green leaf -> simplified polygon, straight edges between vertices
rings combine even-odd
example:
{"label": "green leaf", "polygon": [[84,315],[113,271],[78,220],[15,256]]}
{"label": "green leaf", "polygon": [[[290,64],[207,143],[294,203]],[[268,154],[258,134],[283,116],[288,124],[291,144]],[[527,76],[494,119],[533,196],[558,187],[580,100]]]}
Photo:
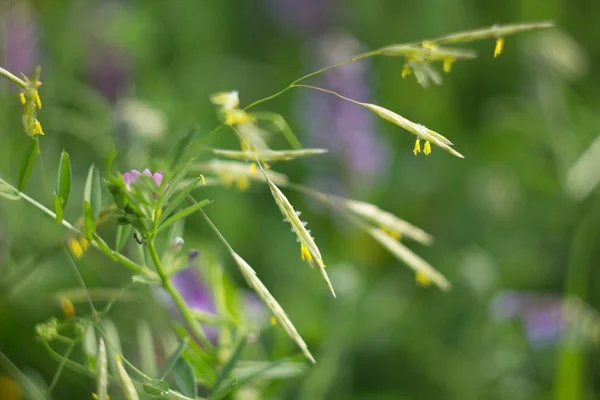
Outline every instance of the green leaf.
{"label": "green leaf", "polygon": [[32,140],[25,153],[22,158],[19,170],[18,183],[18,189],[20,193],[25,187],[30,177],[33,170],[38,153],[39,149],[39,144],[38,140]]}
{"label": "green leaf", "polygon": [[131,225],[120,225],[117,229],[116,241],[115,246],[115,251],[120,252],[123,248],[127,241],[131,236],[132,230],[133,229]]}
{"label": "green leaf", "polygon": [[175,170],[181,162],[183,158],[186,149],[190,144],[193,138],[198,131],[200,127],[194,127],[185,135],[179,139],[174,149],[172,157],[171,165],[171,169]]}
{"label": "green leaf", "polygon": [[122,385],[123,394],[125,395],[126,400],[139,400],[139,397],[132,381],[127,372],[123,366],[119,357],[117,355],[117,372]]}
{"label": "green leaf", "polygon": [[189,184],[180,192],[177,195],[168,205],[160,217],[159,223],[161,222],[169,216],[186,197],[198,184],[202,178],[198,177]]}
{"label": "green leaf", "polygon": [[216,374],[210,365],[195,351],[190,347],[186,347],[182,353],[182,357],[190,364],[193,369],[195,376],[208,386],[212,386],[216,380]]}
{"label": "green leaf", "polygon": [[235,349],[233,353],[227,362],[223,367],[214,385],[213,389],[215,392],[218,391],[222,383],[225,382],[233,370],[237,363],[247,342],[247,337],[244,335],[240,340]]}
{"label": "green leaf", "polygon": [[237,380],[235,379],[231,379],[226,382],[222,385],[220,389],[214,391],[210,398],[210,400],[217,400],[221,399],[230,393],[236,385],[237,384]]}
{"label": "green leaf", "polygon": [[86,363],[89,369],[93,371],[96,367],[97,353],[98,349],[96,345],[97,340],[94,328],[92,325],[88,325],[85,331],[82,343],[83,352],[86,359]]}
{"label": "green leaf", "polygon": [[166,398],[169,390],[169,386],[167,382],[163,380],[151,380],[143,383],[143,388],[145,392],[152,395],[159,396],[162,398]]}
{"label": "green leaf", "polygon": [[88,201],[84,201],[84,215],[85,227],[85,231],[88,241],[92,241],[92,236],[96,229],[95,221],[94,220],[93,213],[91,205]]}
{"label": "green leaf", "polygon": [[66,207],[70,193],[72,176],[71,171],[70,158],[67,152],[63,151],[61,155],[59,166],[57,183],[56,192],[61,202],[63,209]]}
{"label": "green leaf", "polygon": [[84,192],[84,201],[89,202],[91,207],[93,219],[95,221],[97,220],[100,213],[101,207],[101,186],[100,182],[99,173],[97,169],[92,165],[89,170],[86,181]]}
{"label": "green leaf", "polygon": [[98,354],[96,369],[97,377],[97,392],[98,400],[107,400],[108,373],[107,366],[107,357],[106,348],[103,340],[99,339]]}
{"label": "green leaf", "polygon": [[54,194],[53,200],[55,213],[56,213],[56,218],[58,222],[62,222],[63,218],[63,205],[58,195]]}
{"label": "green leaf", "polygon": [[210,203],[210,201],[206,199],[202,201],[194,204],[180,211],[172,216],[162,223],[158,229],[157,233],[160,232],[170,225],[179,220],[193,213],[202,208]]}
{"label": "green leaf", "polygon": [[[187,162],[168,182],[168,187],[164,193],[164,196],[162,197],[162,201],[168,201],[169,199],[174,193],[180,181],[184,179],[187,173],[193,162],[195,162],[195,158],[193,158]],[[162,207],[162,202],[161,205]]]}
{"label": "green leaf", "polygon": [[152,377],[157,376],[158,371],[155,353],[155,348],[151,329],[148,322],[145,320],[140,320],[137,325],[137,341],[140,358],[140,369],[149,376]]}
{"label": "green leaf", "polygon": [[188,338],[183,338],[176,349],[175,350],[171,355],[167,361],[167,362],[163,371],[161,379],[164,379],[166,376],[171,370],[175,365],[178,360],[180,359],[181,355],[187,344],[188,340]]}
{"label": "green leaf", "polygon": [[176,386],[179,391],[186,396],[193,398],[196,398],[198,395],[198,387],[196,377],[193,368],[184,358],[178,358],[171,372],[171,375]]}

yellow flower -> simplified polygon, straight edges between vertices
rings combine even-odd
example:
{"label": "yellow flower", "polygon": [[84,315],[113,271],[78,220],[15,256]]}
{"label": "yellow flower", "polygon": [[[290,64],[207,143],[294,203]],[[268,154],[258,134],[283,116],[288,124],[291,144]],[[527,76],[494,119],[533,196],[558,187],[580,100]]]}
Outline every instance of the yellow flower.
{"label": "yellow flower", "polygon": [[431,152],[431,146],[429,141],[425,141],[425,143],[423,151],[425,155],[429,155]]}
{"label": "yellow flower", "polygon": [[307,247],[303,244],[301,244],[301,259],[309,262],[312,261],[312,256],[310,252]]}
{"label": "yellow flower", "polygon": [[80,244],[84,251],[86,251],[88,249],[89,243],[87,239],[83,237],[82,236],[79,240]]}
{"label": "yellow flower", "polygon": [[411,74],[411,70],[410,66],[406,63],[405,63],[402,70],[401,75],[401,76],[403,79],[410,75]]}
{"label": "yellow flower", "polygon": [[275,326],[277,322],[276,318],[273,316],[271,316],[271,318],[270,322],[271,326]]}
{"label": "yellow flower", "polygon": [[61,308],[65,316],[70,318],[71,317],[75,316],[75,310],[74,306],[71,301],[67,298],[63,296],[60,300]]}
{"label": "yellow flower", "polygon": [[503,37],[499,37],[496,39],[496,43],[494,51],[494,58],[498,56],[502,53],[504,46],[504,39]]}
{"label": "yellow flower", "polygon": [[419,286],[426,287],[430,286],[431,284],[431,280],[428,276],[421,272],[417,272],[416,275],[416,282]]}
{"label": "yellow flower", "polygon": [[236,109],[231,110],[227,110],[225,114],[226,118],[225,124],[230,125],[234,125],[248,123],[254,121],[253,117],[249,114],[242,110]]}
{"label": "yellow flower", "polygon": [[443,61],[443,68],[444,72],[448,73],[451,72],[452,68],[452,63],[453,65],[454,59],[451,57],[446,57]]}
{"label": "yellow flower", "polygon": [[36,91],[35,89],[34,94],[34,98],[37,106],[40,110],[42,107],[41,100],[37,89]]}
{"label": "yellow flower", "polygon": [[201,181],[204,186],[206,185],[206,181],[204,176],[202,175],[204,174],[200,174]]}
{"label": "yellow flower", "polygon": [[23,106],[24,105],[26,104],[26,99],[24,93],[20,92],[19,95],[20,100]]}
{"label": "yellow flower", "polygon": [[255,163],[252,163],[250,167],[250,174],[253,178],[255,175],[256,177],[257,167]]}
{"label": "yellow flower", "polygon": [[421,152],[420,141],[419,137],[418,139],[417,137],[413,151],[414,155],[416,155]]}
{"label": "yellow flower", "polygon": [[77,259],[81,258],[84,252],[84,251],[81,245],[78,240],[74,238],[70,238],[67,243],[69,249],[74,257]]}
{"label": "yellow flower", "polygon": [[35,120],[34,125],[34,134],[41,135],[45,135],[42,129],[41,125],[39,121]]}
{"label": "yellow flower", "polygon": [[249,182],[248,178],[244,176],[237,179],[236,183],[237,187],[240,191],[245,191],[247,190],[249,186]]}

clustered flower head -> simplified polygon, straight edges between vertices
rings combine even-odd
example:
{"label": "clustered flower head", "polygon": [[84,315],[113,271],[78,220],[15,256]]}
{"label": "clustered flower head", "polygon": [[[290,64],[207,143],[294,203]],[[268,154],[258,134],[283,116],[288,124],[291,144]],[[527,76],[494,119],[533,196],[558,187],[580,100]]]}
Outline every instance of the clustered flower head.
{"label": "clustered flower head", "polygon": [[29,80],[26,76],[22,76],[27,86],[19,94],[20,100],[24,108],[23,111],[23,122],[25,130],[32,138],[38,135],[44,135],[42,127],[36,116],[36,108],[41,109],[42,105],[38,90],[42,83],[39,79],[39,76],[41,71],[39,67],[34,70],[33,76]]}
{"label": "clustered flower head", "polygon": [[125,183],[128,188],[131,188],[132,184],[139,179],[140,175],[146,176],[151,178],[157,186],[161,186],[163,178],[163,174],[162,171],[157,171],[153,175],[149,169],[145,169],[141,174],[138,170],[132,170],[123,174],[123,178]]}
{"label": "clustered flower head", "polygon": [[244,124],[253,122],[254,118],[243,110],[239,108],[239,95],[237,91],[231,91],[229,92],[219,92],[211,95],[210,99],[213,104],[220,106],[225,118],[225,124],[232,126],[233,125]]}

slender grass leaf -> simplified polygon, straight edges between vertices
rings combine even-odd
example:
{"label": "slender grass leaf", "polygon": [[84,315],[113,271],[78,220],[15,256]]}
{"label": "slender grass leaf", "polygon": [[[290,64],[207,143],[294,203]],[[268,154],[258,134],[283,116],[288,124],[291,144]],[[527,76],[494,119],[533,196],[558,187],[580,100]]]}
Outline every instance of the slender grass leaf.
{"label": "slender grass leaf", "polygon": [[143,388],[145,392],[151,395],[158,396],[161,398],[167,398],[169,390],[169,386],[167,382],[163,380],[151,380],[143,383]]}
{"label": "slender grass leaf", "polygon": [[214,385],[213,390],[218,391],[220,387],[229,377],[237,363],[247,343],[247,336],[243,336],[238,343],[233,353],[230,357],[227,362],[223,367]]}
{"label": "slender grass leaf", "polygon": [[237,384],[237,379],[233,379],[226,381],[219,389],[214,391],[210,398],[210,400],[219,400],[223,398],[229,394],[234,388]]}
{"label": "slender grass leaf", "polygon": [[161,376],[163,380],[175,365],[179,358],[180,358],[183,351],[187,347],[188,338],[183,338],[175,350],[168,359],[164,369]]}
{"label": "slender grass leaf", "polygon": [[120,356],[117,355],[117,372],[122,385],[122,389],[125,396],[126,400],[139,400],[139,397],[132,381],[121,362]]}
{"label": "slender grass leaf", "polygon": [[286,150],[259,150],[254,152],[246,150],[242,151],[218,149],[210,149],[214,154],[233,159],[249,161],[255,161],[257,157],[259,160],[268,162],[273,161],[286,161],[309,156],[323,154],[328,152],[328,149],[312,148],[310,149]]}
{"label": "slender grass leaf", "polygon": [[97,343],[97,340],[94,328],[92,325],[88,325],[85,331],[82,343],[82,347],[86,360],[86,364],[91,371],[96,370],[96,365],[98,350],[96,343]]}
{"label": "slender grass leaf", "polygon": [[198,127],[194,127],[185,135],[178,140],[173,152],[171,164],[171,169],[174,170],[178,167],[182,160],[184,155],[187,148],[190,144],[199,129]]}
{"label": "slender grass leaf", "polygon": [[63,151],[61,155],[59,166],[56,193],[58,196],[64,209],[67,205],[70,193],[72,176],[71,170],[70,159],[68,152]]}
{"label": "slender grass leaf", "polygon": [[107,354],[105,345],[103,340],[101,338],[99,341],[96,374],[97,372],[97,392],[98,400],[108,400],[107,394],[108,380],[107,358]]}
{"label": "slender grass leaf", "polygon": [[120,252],[123,248],[127,241],[131,236],[132,232],[132,228],[133,229],[131,225],[120,225],[117,229],[117,231],[115,243],[115,251]]}
{"label": "slender grass leaf", "polygon": [[107,350],[108,365],[110,370],[112,374],[117,374],[116,364],[117,354],[122,354],[123,352],[119,333],[117,328],[113,321],[105,317],[102,321],[102,325],[105,335],[105,337],[110,346]]}
{"label": "slender grass leaf", "polygon": [[54,208],[56,216],[56,218],[58,222],[62,222],[64,210],[63,209],[63,205],[58,195],[54,194],[53,198]]}
{"label": "slender grass leaf", "polygon": [[190,364],[184,359],[178,357],[172,370],[171,371],[171,375],[176,386],[179,391],[186,396],[193,398],[196,398],[198,394],[198,386],[194,370]]}
{"label": "slender grass leaf", "polygon": [[212,367],[208,364],[206,360],[201,357],[198,353],[188,346],[183,350],[182,357],[190,364],[194,371],[195,376],[199,379],[205,384],[210,387],[213,386],[217,378],[216,374]]}
{"label": "slender grass leaf", "polygon": [[92,240],[93,233],[95,232],[96,228],[95,222],[91,205],[88,201],[84,201],[84,213],[85,231],[88,241]]}
{"label": "slender grass leaf", "polygon": [[[155,377],[158,376],[158,369],[155,354],[155,348],[151,329],[148,322],[144,320],[140,320],[137,325],[137,341],[140,359],[140,366],[141,370],[151,377]],[[136,282],[136,275],[132,279]]]}
{"label": "slender grass leaf", "polygon": [[165,220],[189,194],[198,184],[202,178],[199,177],[192,180],[192,182],[187,185],[184,189],[177,194],[172,201],[170,201],[168,205],[165,209],[160,217],[159,223]]}
{"label": "slender grass leaf", "polygon": [[289,379],[303,374],[308,370],[305,363],[289,361],[285,359],[272,362],[252,361],[240,361],[232,373],[232,374],[238,381],[240,386],[244,385],[247,382],[256,379],[266,380],[270,381],[278,379]]}
{"label": "slender grass leaf", "polygon": [[169,218],[160,225],[157,232],[160,232],[166,228],[170,225],[183,218],[184,218],[209,204],[211,202],[206,199],[202,201],[194,204],[180,211]]}
{"label": "slender grass leaf", "polygon": [[193,163],[196,160],[193,158],[182,167],[175,174],[168,182],[168,186],[162,198],[162,201],[168,201],[177,189],[179,182],[184,179]]}
{"label": "slender grass leaf", "polygon": [[101,209],[101,185],[98,170],[92,165],[91,165],[88,173],[85,185],[84,192],[84,200],[90,203],[92,214],[93,220],[96,221],[100,213]]}
{"label": "slender grass leaf", "polygon": [[32,140],[30,144],[27,148],[21,162],[19,170],[18,181],[18,189],[20,193],[25,187],[32,173],[39,150],[39,144],[38,140]]}

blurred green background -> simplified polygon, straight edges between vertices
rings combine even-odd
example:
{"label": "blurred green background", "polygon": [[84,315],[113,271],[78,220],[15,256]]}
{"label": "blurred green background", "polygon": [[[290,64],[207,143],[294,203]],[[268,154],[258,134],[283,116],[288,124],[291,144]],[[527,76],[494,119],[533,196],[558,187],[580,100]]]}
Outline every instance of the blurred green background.
{"label": "blurred green background", "polygon": [[[41,142],[49,192],[38,164],[26,192],[48,206],[61,149],[71,153],[75,189],[66,218],[76,221],[87,168],[94,162],[104,172],[110,150],[116,148],[120,170],[156,168],[181,135],[197,123],[203,136],[220,123],[208,95],[219,90],[239,90],[242,106],[280,90],[295,78],[365,50],[501,23],[553,20],[556,29],[507,37],[504,54],[493,59],[493,41],[472,43],[480,58],[456,64],[441,86],[421,87],[412,76],[401,79],[402,59],[389,57],[373,58],[315,78],[313,83],[336,90],[358,100],[379,104],[445,135],[466,158],[458,160],[435,147],[431,156],[412,156],[413,136],[353,105],[343,105],[324,94],[294,90],[257,108],[282,113],[305,147],[329,147],[330,154],[273,166],[293,180],[329,192],[373,203],[426,230],[436,238],[431,248],[407,243],[454,283],[450,292],[416,286],[414,274],[364,233],[298,193],[285,192],[312,229],[339,295],[334,301],[317,275],[300,260],[299,248],[265,186],[253,184],[248,191],[209,187],[197,195],[215,200],[206,210],[237,252],[246,259],[287,312],[319,362],[302,376],[271,384],[259,398],[320,399],[594,399],[600,395],[596,314],[599,298],[600,208],[596,184],[600,175],[599,129],[600,123],[600,32],[597,27],[600,2],[555,0],[455,1],[341,0],[171,1],[1,0],[2,67],[29,75],[35,65],[42,64],[42,108],[38,113],[46,133]],[[48,386],[58,365],[35,340],[34,324],[62,314],[55,294],[80,287],[59,246],[66,234],[52,220],[25,203],[0,200],[0,350],[33,381]],[[28,139],[23,132],[17,90],[8,82],[0,82],[0,177],[14,183]],[[155,295],[141,290],[134,299],[118,303],[111,312],[126,354],[136,350],[135,320],[148,319],[155,335],[168,337],[170,312]],[[78,265],[89,288],[121,288],[130,282],[129,272],[92,251]],[[199,215],[186,222],[185,247],[216,253],[233,282],[246,286],[233,264]],[[57,399],[89,398],[94,381],[66,370],[53,394]],[[269,357],[277,359],[297,350],[277,326],[263,333]],[[221,131],[207,143],[220,148],[236,148],[232,132]],[[565,296],[576,295],[586,303],[585,312],[565,313]],[[285,140],[275,136],[273,147],[285,148]],[[76,311],[86,313],[85,302],[75,302]],[[5,359],[0,370],[12,374]]]}

